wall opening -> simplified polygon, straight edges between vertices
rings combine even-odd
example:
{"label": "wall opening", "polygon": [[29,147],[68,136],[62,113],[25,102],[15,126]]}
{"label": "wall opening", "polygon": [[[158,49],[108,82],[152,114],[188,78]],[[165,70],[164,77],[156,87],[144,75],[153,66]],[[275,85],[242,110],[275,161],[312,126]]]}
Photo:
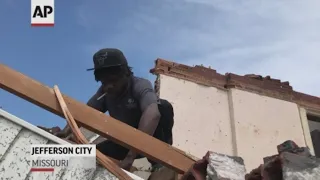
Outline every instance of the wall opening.
{"label": "wall opening", "polygon": [[320,115],[316,115],[307,113],[308,124],[309,126],[311,137],[314,149],[315,155],[316,157],[320,158]]}

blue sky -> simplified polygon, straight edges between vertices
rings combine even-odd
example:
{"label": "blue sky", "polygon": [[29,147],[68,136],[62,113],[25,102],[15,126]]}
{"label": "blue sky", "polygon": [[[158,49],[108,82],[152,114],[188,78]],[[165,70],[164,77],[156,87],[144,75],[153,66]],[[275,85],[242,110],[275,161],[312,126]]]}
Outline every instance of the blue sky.
{"label": "blue sky", "polygon": [[[256,73],[290,81],[295,90],[318,96],[320,95],[320,74],[318,70],[320,66],[320,10],[320,1],[316,0],[266,0],[262,1],[250,0],[119,0],[93,0],[89,1],[79,0],[64,1],[60,0],[55,0],[55,28],[36,28],[30,26],[30,1],[6,0],[0,0],[0,20],[2,24],[0,31],[0,62],[33,78],[49,86],[58,85],[63,93],[85,103],[98,87],[91,72],[87,72],[86,68],[92,67],[92,54],[100,48],[109,47],[120,48],[125,54],[136,75],[144,77],[153,81],[155,77],[148,72],[154,65],[154,60],[159,57],[188,65],[194,65],[201,64],[212,67],[221,73],[231,72],[241,74]],[[5,110],[33,124],[46,126],[65,125],[64,120],[19,98],[0,89],[0,105]]]}

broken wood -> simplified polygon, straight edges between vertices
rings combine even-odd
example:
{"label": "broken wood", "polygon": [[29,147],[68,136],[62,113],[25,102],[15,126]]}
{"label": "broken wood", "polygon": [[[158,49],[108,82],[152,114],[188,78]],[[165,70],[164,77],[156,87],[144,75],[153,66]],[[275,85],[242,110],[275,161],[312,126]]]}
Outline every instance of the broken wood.
{"label": "broken wood", "polygon": [[[58,87],[59,86],[54,86],[54,91],[57,98],[59,102],[61,108],[69,126],[71,129],[78,143],[85,144],[89,144],[89,142],[84,136],[81,132],[73,117],[68,109],[67,105],[66,104]],[[98,162],[111,173],[117,177],[117,178],[125,180],[132,180],[132,178],[127,174],[117,165],[110,159],[103,154],[98,150],[96,150],[96,154]]]}
{"label": "broken wood", "polygon": [[[132,149],[142,155],[143,155],[152,160],[160,163],[180,173],[184,173],[192,166],[195,161],[178,152],[171,146],[152,137],[113,118],[67,96],[63,95],[63,97],[72,115],[79,125],[104,137],[119,144],[128,149]],[[49,111],[62,117],[64,117],[63,113],[52,89],[31,78],[24,75],[4,65],[0,64],[0,87],[5,90]]]}

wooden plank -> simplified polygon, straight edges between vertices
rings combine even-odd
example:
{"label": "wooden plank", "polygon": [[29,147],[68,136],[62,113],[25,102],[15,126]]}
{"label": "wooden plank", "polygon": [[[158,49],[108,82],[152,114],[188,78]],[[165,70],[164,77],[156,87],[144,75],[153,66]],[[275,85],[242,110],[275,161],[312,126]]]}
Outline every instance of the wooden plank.
{"label": "wooden plank", "polygon": [[[71,128],[73,134],[76,140],[76,142],[78,142],[82,144],[89,144],[89,142],[81,132],[77,124],[69,110],[66,104],[58,87],[59,86],[54,85],[54,91],[57,98],[59,102],[61,108],[70,128]],[[121,168],[110,159],[99,151],[98,149],[96,152],[96,158],[100,164],[113,174],[120,179],[127,180],[132,180],[132,178],[125,173]]]}
{"label": "wooden plank", "polygon": [[[182,154],[178,152],[170,146],[146,134],[96,110],[67,96],[63,95],[64,98],[68,106],[70,111],[79,125],[84,127],[125,147],[132,149],[141,154],[155,161],[175,170],[180,173],[184,173],[190,168],[194,161]],[[0,87],[5,90],[41,107],[49,111],[62,117],[64,117],[58,101],[55,96],[53,89],[50,88],[33,79],[22,74],[4,65],[0,64]]]}

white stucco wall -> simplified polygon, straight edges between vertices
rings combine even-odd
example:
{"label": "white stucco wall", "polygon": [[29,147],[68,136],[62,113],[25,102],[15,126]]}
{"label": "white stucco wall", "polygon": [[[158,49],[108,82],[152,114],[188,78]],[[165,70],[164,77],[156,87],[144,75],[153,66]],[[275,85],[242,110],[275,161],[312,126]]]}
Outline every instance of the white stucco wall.
{"label": "white stucco wall", "polygon": [[235,127],[235,134],[237,145],[237,149],[238,155],[245,159],[245,163],[248,170],[252,169],[263,163],[263,157],[277,154],[277,145],[287,140],[292,140],[300,146],[306,146],[303,132],[301,124],[298,106],[294,103],[289,102],[252,93],[236,89],[231,89],[230,93],[233,105],[232,110],[234,115]]}
{"label": "white stucco wall", "polygon": [[165,99],[172,103],[174,108],[175,122],[173,130],[174,146],[179,148],[199,158],[202,158],[208,150],[233,155],[231,125],[230,120],[228,98],[227,92],[213,87],[207,87],[199,85],[195,83],[166,76],[160,75],[160,97]]}
{"label": "white stucco wall", "polygon": [[205,87],[192,82],[179,79],[163,75],[160,75],[160,97],[166,99],[172,103],[174,107],[175,117],[175,123],[173,133],[175,146],[200,158],[205,155],[206,151],[211,151],[240,156],[244,159],[247,171],[249,171],[263,163],[263,157],[273,155],[277,153],[277,145],[287,140],[293,140],[300,146],[306,146],[300,119],[299,109],[297,105],[293,103],[248,92],[236,89],[232,89],[228,91],[222,90],[212,87]]}

